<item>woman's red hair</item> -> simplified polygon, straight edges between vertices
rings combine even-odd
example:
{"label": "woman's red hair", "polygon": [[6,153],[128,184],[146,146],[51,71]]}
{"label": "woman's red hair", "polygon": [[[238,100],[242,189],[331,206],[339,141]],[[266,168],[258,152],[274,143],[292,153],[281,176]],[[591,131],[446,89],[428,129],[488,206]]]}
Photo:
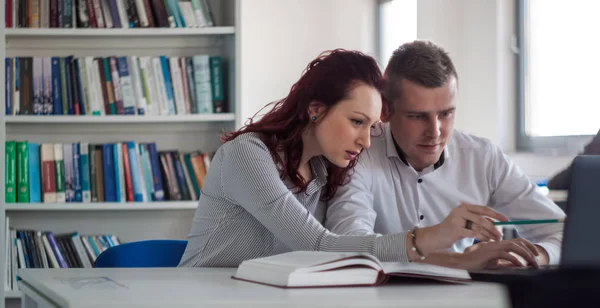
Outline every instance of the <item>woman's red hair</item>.
{"label": "woman's red hair", "polygon": [[[298,170],[303,150],[302,134],[310,123],[310,118],[308,112],[310,103],[317,102],[329,109],[348,96],[349,92],[358,85],[363,84],[376,88],[380,93],[383,89],[381,72],[374,58],[357,51],[350,51],[342,49],[335,49],[321,54],[308,65],[302,74],[301,78],[293,85],[287,97],[269,104],[265,107],[274,104],[273,108],[256,122],[251,117],[249,123],[237,131],[225,133],[220,139],[224,142],[229,141],[244,133],[253,132],[260,133],[262,140],[269,149],[277,165],[282,166],[280,174],[281,179],[289,177],[300,192],[306,191],[307,185]],[[334,196],[338,187],[345,184],[348,177],[348,171],[354,167],[356,160],[352,160],[347,167],[341,168],[332,164],[328,164],[328,183],[324,196],[326,201]]]}

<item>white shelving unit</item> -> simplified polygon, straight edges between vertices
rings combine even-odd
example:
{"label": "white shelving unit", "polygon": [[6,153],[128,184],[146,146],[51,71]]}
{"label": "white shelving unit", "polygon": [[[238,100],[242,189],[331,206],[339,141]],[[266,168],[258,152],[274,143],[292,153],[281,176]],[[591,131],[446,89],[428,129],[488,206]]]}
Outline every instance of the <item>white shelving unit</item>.
{"label": "white shelving unit", "polygon": [[[239,70],[239,0],[209,0],[218,27],[200,28],[100,29],[5,29],[3,21],[0,26],[5,36],[0,47],[4,57],[25,56],[87,56],[138,55],[191,56],[197,54],[220,55],[223,62],[223,74],[228,113],[160,116],[5,116],[5,103],[0,104],[0,161],[5,162],[5,140],[26,140],[38,142],[72,142],[107,143],[119,141],[156,142],[159,151],[172,149],[187,152],[197,150],[212,152],[220,146],[219,133],[240,127]],[[9,215],[11,227],[22,229],[50,230],[56,233],[63,233],[77,231],[81,234],[94,234],[111,233],[116,235],[124,242],[158,238],[185,239],[197,204],[195,201],[175,201],[136,203],[72,203],[50,204],[45,203],[27,204],[19,203],[5,204],[4,162],[0,166],[0,227],[0,238],[5,239],[5,217]],[[5,307],[16,307],[19,303],[20,291],[4,291]],[[6,251],[3,243],[0,252],[0,262],[3,273]],[[1,94],[5,93],[4,61],[2,61]],[[4,0],[0,12],[4,17]]]}
{"label": "white shelving unit", "polygon": [[148,123],[191,123],[218,122],[235,121],[235,113],[220,113],[218,114],[201,114],[183,115],[161,116],[137,116],[125,115],[103,116],[15,116],[6,116],[6,124],[79,124],[83,125],[88,124],[114,124],[118,123],[123,124]]}

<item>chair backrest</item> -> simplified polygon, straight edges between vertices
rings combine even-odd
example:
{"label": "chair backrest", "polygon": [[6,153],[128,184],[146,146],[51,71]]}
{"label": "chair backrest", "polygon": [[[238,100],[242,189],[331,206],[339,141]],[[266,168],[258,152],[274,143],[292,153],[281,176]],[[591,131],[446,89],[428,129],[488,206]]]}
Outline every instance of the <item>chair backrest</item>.
{"label": "chair backrest", "polygon": [[94,263],[94,267],[100,268],[113,267],[177,267],[184,252],[187,245],[187,240],[145,240],[142,241],[126,243],[112,247],[106,250],[99,255]]}

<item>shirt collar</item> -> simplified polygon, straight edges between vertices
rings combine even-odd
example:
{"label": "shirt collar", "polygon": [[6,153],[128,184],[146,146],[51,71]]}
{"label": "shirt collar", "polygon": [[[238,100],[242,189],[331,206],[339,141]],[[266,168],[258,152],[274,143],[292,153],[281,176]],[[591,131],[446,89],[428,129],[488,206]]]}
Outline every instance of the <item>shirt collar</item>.
{"label": "shirt collar", "polygon": [[311,159],[311,163],[310,164],[312,172],[315,177],[316,181],[322,186],[326,185],[327,181],[328,172],[327,169],[327,164],[324,159],[323,156],[318,156]]}
{"label": "shirt collar", "polygon": [[[386,143],[386,152],[388,157],[398,157],[405,165],[410,166],[403,151],[397,144],[392,134],[389,123],[385,123],[384,126],[384,136]],[[433,165],[434,170],[442,166],[446,160],[450,157],[449,155],[448,146],[446,145],[441,155],[439,160]]]}

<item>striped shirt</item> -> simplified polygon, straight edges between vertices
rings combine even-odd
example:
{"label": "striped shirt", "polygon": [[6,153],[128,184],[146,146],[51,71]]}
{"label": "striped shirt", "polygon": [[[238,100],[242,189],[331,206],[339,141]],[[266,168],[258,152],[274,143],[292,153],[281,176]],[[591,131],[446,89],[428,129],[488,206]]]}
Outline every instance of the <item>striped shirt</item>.
{"label": "striped shirt", "polygon": [[246,133],[222,145],[214,155],[210,168],[204,180],[203,188],[188,237],[188,244],[179,265],[183,267],[235,267],[245,260],[274,255],[295,250],[324,251],[348,251],[369,253],[384,261],[408,262],[405,241],[406,233],[383,235],[378,234],[354,236],[343,236],[332,233],[323,227],[322,223],[325,219],[326,204],[320,200],[327,181],[326,161],[322,156],[315,157],[310,161],[313,177],[304,193],[295,193],[290,180],[281,180],[277,166],[273,159],[269,150],[256,133]]}

